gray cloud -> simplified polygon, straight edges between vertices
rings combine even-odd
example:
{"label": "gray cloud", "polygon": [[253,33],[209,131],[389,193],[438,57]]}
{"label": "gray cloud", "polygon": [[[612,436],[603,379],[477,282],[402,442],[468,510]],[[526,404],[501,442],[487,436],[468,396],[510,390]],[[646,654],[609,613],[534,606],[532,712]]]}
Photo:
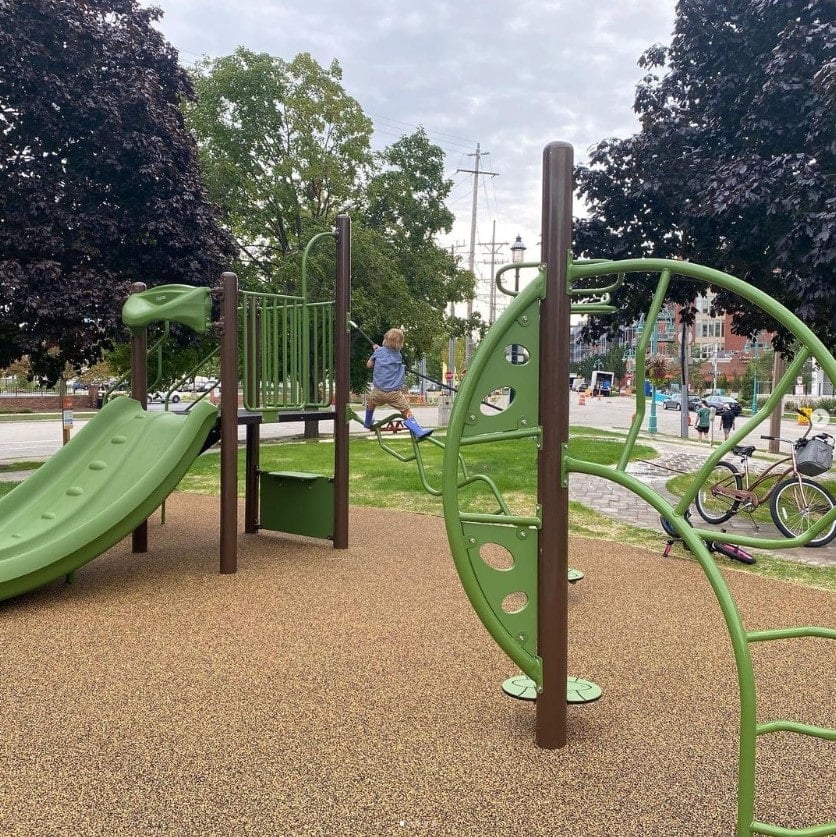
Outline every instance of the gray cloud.
{"label": "gray cloud", "polygon": [[[477,4],[432,0],[354,0],[350,4],[333,0],[239,0],[234,4],[212,0],[153,0],[166,13],[160,27],[188,64],[204,53],[214,57],[231,53],[239,45],[288,59],[305,50],[326,66],[336,57],[344,68],[343,83],[376,124],[376,143],[381,147],[421,124],[447,154],[448,172],[457,185],[450,205],[458,218],[450,241],[469,242],[472,189],[471,177],[455,170],[472,167],[476,141],[490,154],[481,165],[499,176],[484,179],[479,195],[478,242],[490,239],[492,220],[497,220],[497,241],[512,241],[519,231],[530,248],[526,256],[534,259],[540,224],[540,169],[543,146],[556,138],[574,143],[576,160],[584,161],[588,147],[607,136],[624,136],[638,129],[632,109],[634,87],[643,74],[636,62],[643,51],[653,43],[670,41],[676,0],[521,0],[513,4],[490,0]],[[481,270],[482,248],[478,248],[477,265]]]}

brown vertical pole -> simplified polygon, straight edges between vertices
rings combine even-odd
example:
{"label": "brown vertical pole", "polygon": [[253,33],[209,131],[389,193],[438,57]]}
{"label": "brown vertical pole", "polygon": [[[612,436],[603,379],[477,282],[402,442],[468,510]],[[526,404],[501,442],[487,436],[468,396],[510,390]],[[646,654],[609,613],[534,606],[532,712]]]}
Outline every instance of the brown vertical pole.
{"label": "brown vertical pole", "polygon": [[[147,327],[138,332],[131,334],[131,397],[139,402],[144,410],[147,410]],[[148,549],[148,528],[146,519],[132,531],[132,552],[137,553],[146,553]],[[138,282],[131,284],[131,293],[139,293],[148,289],[145,283]]]}
{"label": "brown vertical pole", "polygon": [[[781,423],[783,403],[783,397],[773,410],[770,416],[770,428],[769,432],[772,437],[781,437]],[[785,371],[785,362],[783,356],[779,353],[775,351],[773,365],[773,387],[777,386]],[[773,439],[768,442],[768,448],[771,453],[780,453],[780,441]]]}
{"label": "brown vertical pole", "polygon": [[245,523],[244,532],[251,535],[258,531],[259,500],[258,494],[259,490],[259,479],[260,431],[258,423],[246,423],[245,508]]}
{"label": "brown vertical pole", "polygon": [[221,499],[220,541],[220,574],[231,574],[237,571],[237,457],[238,399],[238,282],[236,274],[226,271],[222,276],[223,287],[222,312],[222,341],[220,371],[221,375],[221,472],[220,477]]}
{"label": "brown vertical pole", "polygon": [[350,342],[349,324],[351,285],[351,223],[348,215],[339,215],[336,220],[337,230],[336,290],[335,307],[335,408],[336,416],[334,424],[335,444],[334,499],[334,528],[333,545],[335,549],[348,549],[349,426],[348,421]]}
{"label": "brown vertical pole", "polygon": [[568,489],[561,484],[563,445],[568,442],[569,408],[568,400],[570,301],[567,291],[567,253],[571,250],[573,173],[573,148],[566,142],[551,142],[544,150],[542,225],[542,260],[547,268],[546,297],[541,305],[540,340],[539,403],[542,445],[538,458],[538,500],[543,510],[538,555],[538,651],[543,663],[543,692],[537,698],[536,733],[537,746],[551,750],[566,745],[566,713],[568,664]]}

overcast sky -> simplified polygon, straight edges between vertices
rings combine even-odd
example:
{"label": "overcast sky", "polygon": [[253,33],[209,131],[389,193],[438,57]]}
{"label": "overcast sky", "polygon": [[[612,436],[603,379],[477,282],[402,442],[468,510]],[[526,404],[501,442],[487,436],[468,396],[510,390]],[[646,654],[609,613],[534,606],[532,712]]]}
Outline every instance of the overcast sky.
{"label": "overcast sky", "polygon": [[[554,139],[573,143],[576,163],[585,161],[587,148],[605,137],[630,135],[638,128],[632,109],[635,86],[643,74],[636,60],[652,43],[670,43],[676,0],[518,0],[514,4],[488,0],[472,3],[450,0],[242,0],[152,0],[166,12],[159,27],[187,65],[203,55],[214,57],[230,54],[239,45],[288,60],[307,51],[325,68],[336,57],[343,68],[343,85],[375,123],[375,146],[382,147],[423,125],[430,139],[446,151],[447,172],[455,184],[449,205],[458,220],[447,242],[464,246],[458,251],[468,265],[474,176],[456,169],[473,169],[477,142],[485,153],[479,167],[498,176],[480,178],[477,203],[476,270],[488,277],[488,247],[496,220],[496,242],[512,242],[518,233],[529,247],[525,260],[538,260],[542,148]],[[511,261],[507,246],[500,261]]]}

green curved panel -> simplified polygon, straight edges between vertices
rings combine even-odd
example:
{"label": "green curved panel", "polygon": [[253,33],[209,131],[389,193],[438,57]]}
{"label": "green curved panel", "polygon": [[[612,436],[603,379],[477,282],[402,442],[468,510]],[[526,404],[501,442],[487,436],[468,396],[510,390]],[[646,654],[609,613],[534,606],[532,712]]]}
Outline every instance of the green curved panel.
{"label": "green curved panel", "polygon": [[123,305],[122,318],[126,326],[133,331],[140,330],[152,322],[159,321],[179,322],[199,333],[204,333],[210,323],[212,302],[210,288],[172,284],[157,287],[137,293],[131,294]]}
{"label": "green curved panel", "polygon": [[109,402],[76,436],[29,478],[0,500],[0,601],[37,588],[70,573],[119,542],[151,514],[175,488],[199,452],[217,417],[217,409],[206,401],[198,402],[187,415],[144,411],[138,402],[125,397]]}
{"label": "green curved panel", "polygon": [[[465,401],[462,389],[453,404],[460,399],[468,405],[462,432],[464,437],[536,427],[538,423],[537,398],[539,383],[539,299],[535,299],[518,312],[495,337],[502,337],[480,344],[466,377],[476,377],[472,395]],[[493,391],[510,386],[513,396],[507,409],[500,411],[489,409],[482,404]]]}
{"label": "green curved panel", "polygon": [[[537,656],[537,530],[524,527],[464,522],[463,529],[470,565],[475,581],[499,624],[494,630],[502,629],[507,635],[506,641],[515,643],[531,658],[530,666],[539,667]],[[493,545],[498,545],[513,558],[512,566],[499,568],[488,562],[494,554]]]}
{"label": "green curved panel", "polygon": [[[501,434],[525,432],[536,435],[539,425],[538,401],[539,353],[539,308],[545,280],[542,274],[518,295],[482,340],[455,399],[446,438],[442,471],[442,495],[445,524],[454,562],[465,592],[481,621],[495,641],[523,672],[538,684],[542,684],[542,663],[537,654],[537,529],[514,521],[476,522],[466,520],[459,499],[458,467],[463,441],[466,445],[502,441]],[[503,547],[514,559],[510,569],[497,569],[488,565],[481,555],[482,546],[491,543]],[[515,391],[509,409],[500,412],[481,409],[481,401],[494,390],[507,386]],[[503,608],[503,602],[511,593],[525,596],[525,606],[513,613]],[[529,357],[524,365],[508,362],[512,344],[524,347]]]}

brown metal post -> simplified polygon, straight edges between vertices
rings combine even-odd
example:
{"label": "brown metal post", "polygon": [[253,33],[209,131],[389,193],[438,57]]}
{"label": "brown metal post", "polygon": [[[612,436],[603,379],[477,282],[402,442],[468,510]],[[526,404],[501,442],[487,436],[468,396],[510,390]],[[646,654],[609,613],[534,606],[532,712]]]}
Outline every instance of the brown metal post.
{"label": "brown metal post", "polygon": [[[781,437],[781,423],[783,403],[783,397],[771,414],[770,419],[770,428],[769,432],[772,437]],[[773,365],[773,387],[777,386],[785,371],[785,362],[783,356],[779,353],[775,351]],[[768,448],[771,453],[780,453],[780,441],[773,439],[768,442]]]}
{"label": "brown metal post", "polygon": [[349,428],[348,421],[349,390],[350,334],[349,327],[351,284],[351,223],[348,215],[339,215],[336,220],[337,234],[336,286],[335,311],[335,409],[336,415],[334,423],[335,446],[334,485],[334,526],[333,545],[335,549],[348,549]]}
{"label": "brown metal post", "polygon": [[[131,333],[131,397],[139,402],[144,410],[147,410],[147,328],[143,328],[141,332]],[[132,536],[132,552],[137,553],[144,553],[148,551],[148,526],[146,520],[134,529]],[[140,293],[147,289],[146,283],[136,282],[131,285],[131,293]]]}
{"label": "brown metal post", "polygon": [[536,733],[537,746],[551,750],[566,745],[568,653],[568,489],[561,484],[563,445],[568,443],[569,407],[568,399],[570,302],[567,290],[567,254],[571,250],[573,174],[573,148],[566,142],[552,142],[543,150],[542,259],[547,268],[546,297],[541,305],[539,403],[542,445],[538,458],[538,501],[542,507],[542,528],[540,533],[538,561],[538,651],[543,663],[543,692],[537,698]]}
{"label": "brown metal post", "polygon": [[259,485],[260,427],[259,423],[252,422],[246,424],[245,511],[245,522],[244,531],[248,534],[255,534],[258,530],[259,502]]}
{"label": "brown metal post", "polygon": [[222,276],[223,290],[221,313],[222,342],[220,367],[221,389],[220,407],[221,411],[221,467],[220,480],[221,502],[220,537],[220,574],[231,574],[237,571],[237,479],[238,375],[238,282],[236,274],[226,271]]}

